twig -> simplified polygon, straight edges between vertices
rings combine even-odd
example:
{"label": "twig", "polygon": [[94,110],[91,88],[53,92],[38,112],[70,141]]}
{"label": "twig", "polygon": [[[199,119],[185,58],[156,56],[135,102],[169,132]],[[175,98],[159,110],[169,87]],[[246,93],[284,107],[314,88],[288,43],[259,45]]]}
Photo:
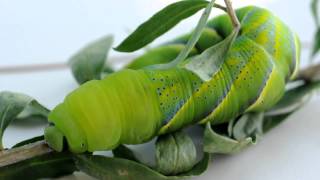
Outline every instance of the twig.
{"label": "twig", "polygon": [[6,166],[12,164],[25,160],[38,156],[46,154],[55,151],[49,147],[44,141],[39,141],[34,143],[19,147],[7,150],[1,151],[0,152],[0,167]]}
{"label": "twig", "polygon": [[300,80],[304,80],[308,82],[315,80],[319,80],[320,78],[320,64],[315,64],[317,65],[313,65],[299,71],[299,72],[296,79]]}
{"label": "twig", "polygon": [[226,6],[227,12],[229,15],[231,19],[231,21],[235,29],[240,29],[240,25],[241,26],[239,21],[232,6],[231,0],[224,0]]}
{"label": "twig", "polygon": [[[9,74],[24,73],[28,73],[44,71],[48,71],[65,70],[69,68],[69,67],[68,63],[64,62],[58,62],[58,63],[38,64],[19,65],[7,66],[0,66],[0,75],[3,74]],[[109,63],[114,65],[116,63],[128,63],[130,59],[133,59],[139,56],[135,55],[126,55],[128,56],[123,56],[113,57],[108,60]]]}
{"label": "twig", "polygon": [[0,67],[0,74],[17,73],[22,73],[31,72],[40,71],[57,70],[64,69],[68,68],[68,67],[67,63],[54,63],[50,64],[38,64],[26,65],[12,66],[4,67]]}
{"label": "twig", "polygon": [[227,8],[219,4],[216,3],[212,6],[214,7],[222,10],[226,12],[227,12]]}

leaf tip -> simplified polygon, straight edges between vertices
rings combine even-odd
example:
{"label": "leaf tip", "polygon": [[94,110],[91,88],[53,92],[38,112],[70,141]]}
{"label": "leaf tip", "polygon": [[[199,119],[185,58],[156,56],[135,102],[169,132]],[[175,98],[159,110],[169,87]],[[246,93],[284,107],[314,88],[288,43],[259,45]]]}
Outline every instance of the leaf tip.
{"label": "leaf tip", "polygon": [[123,43],[121,43],[117,46],[112,48],[114,50],[120,52],[132,52],[136,50],[138,49],[136,49],[130,48],[123,45]]}

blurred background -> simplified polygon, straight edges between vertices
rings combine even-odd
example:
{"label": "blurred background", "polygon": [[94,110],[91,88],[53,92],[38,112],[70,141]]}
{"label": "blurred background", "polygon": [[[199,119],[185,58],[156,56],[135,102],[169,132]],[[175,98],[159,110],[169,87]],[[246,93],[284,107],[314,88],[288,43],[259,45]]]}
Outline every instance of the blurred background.
{"label": "blurred background", "polygon": [[[71,55],[88,43],[107,34],[113,34],[115,38],[115,46],[119,43],[142,22],[146,20],[157,11],[176,0],[56,0],[52,1],[46,0],[30,0],[26,1],[16,0],[0,0],[0,91],[7,90],[25,93],[35,98],[50,109],[63,100],[64,96],[77,86],[68,68],[63,66]],[[320,103],[313,102],[305,107],[303,112],[298,112],[290,122],[286,122],[286,127],[278,128],[272,133],[268,134],[262,143],[236,157],[232,156],[224,159],[218,158],[209,172],[198,179],[207,179],[213,173],[220,179],[233,179],[238,176],[244,179],[317,179],[316,169],[320,166],[319,156],[315,154],[320,148],[320,142],[314,139],[320,139],[315,128],[320,126],[318,119],[320,114],[314,115]],[[310,0],[232,0],[235,8],[247,5],[257,5],[268,8],[283,20],[299,35],[304,47],[301,60],[306,61],[309,56],[315,29],[315,25],[310,12]],[[42,127],[37,129],[27,129],[23,127],[10,126],[4,136],[4,144],[9,147],[19,141],[42,133]],[[183,33],[189,32],[195,25],[200,15],[200,12],[191,18],[184,21],[171,31],[155,41],[153,45],[163,42]],[[12,72],[5,70],[13,67],[40,64],[58,64],[59,68],[51,71],[30,72],[26,73]],[[110,52],[111,61],[115,64],[122,63],[123,53]],[[222,12],[218,9],[214,9],[212,15],[213,16]],[[259,158],[260,163],[249,163]],[[230,170],[228,174],[224,173],[226,168]],[[217,1],[223,5],[222,0]],[[310,119],[306,122],[300,120]]]}
{"label": "blurred background", "polygon": [[[0,0],[0,46],[1,50],[0,57],[0,66],[8,65],[42,63],[65,62],[69,56],[86,43],[98,38],[107,34],[114,34],[117,44],[122,40],[140,24],[161,8],[178,0],[93,0],[57,0],[53,1],[43,0],[30,0],[26,1],[12,0]],[[266,7],[275,13],[295,31],[299,34],[303,42],[307,42],[311,40],[314,30],[314,24],[310,12],[310,2],[298,0],[233,0],[234,7],[238,7],[253,4]],[[184,32],[190,31],[195,25],[199,17],[200,13],[180,24],[174,29],[155,42],[162,42],[172,38]],[[218,9],[214,9],[212,15],[222,12]],[[120,55],[113,52],[111,55]]]}
{"label": "blurred background", "polygon": [[[122,0],[57,0],[53,1],[43,0],[30,0],[26,1],[10,0],[0,0],[0,91],[5,90],[20,91],[35,97],[41,102],[45,103],[50,108],[57,104],[64,96],[69,91],[74,88],[75,84],[69,72],[66,68],[57,73],[52,71],[48,72],[20,74],[9,73],[5,70],[11,67],[39,64],[58,64],[58,67],[67,61],[70,56],[86,44],[107,34],[112,34],[116,37],[114,46],[118,44],[141,23],[149,18],[157,11],[177,0],[132,0],[128,1]],[[310,11],[310,1],[288,0],[233,0],[235,8],[251,4],[268,8],[281,18],[285,22],[296,32],[298,33],[304,46],[310,47],[313,36],[315,30],[315,26]],[[195,25],[199,18],[201,11],[198,14],[184,21],[168,33],[156,40],[153,45],[173,38],[183,33],[189,32]],[[115,57],[122,57],[123,54],[113,51],[110,53],[111,61]],[[309,58],[309,53],[304,50],[302,54],[304,59]],[[218,9],[214,9],[212,15],[213,16],[222,12]],[[115,65],[119,63],[119,58],[116,59]],[[223,0],[216,1],[223,4]]]}

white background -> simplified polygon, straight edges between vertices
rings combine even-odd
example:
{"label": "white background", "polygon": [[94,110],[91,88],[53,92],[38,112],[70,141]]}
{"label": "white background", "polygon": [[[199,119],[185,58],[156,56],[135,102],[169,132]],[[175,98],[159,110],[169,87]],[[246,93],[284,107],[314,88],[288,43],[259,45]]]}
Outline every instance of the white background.
{"label": "white background", "polygon": [[[50,63],[65,63],[68,57],[88,42],[107,34],[115,34],[116,45],[129,33],[133,31],[135,27],[148,18],[156,11],[173,1],[169,0],[65,0],[50,1],[46,0],[0,0],[0,69],[10,66]],[[194,178],[199,180],[214,179],[226,180],[233,179],[242,180],[297,179],[320,179],[320,136],[319,129],[320,125],[319,112],[320,103],[319,98],[313,100],[302,109],[291,117],[287,121],[265,136],[261,143],[239,154],[226,157],[215,158],[208,171],[202,176]],[[67,68],[53,71],[45,72],[8,74],[0,71],[0,91],[7,90],[22,92],[30,95],[52,109],[66,94],[77,86]],[[306,44],[311,41],[314,30],[314,24],[311,18],[309,1],[295,0],[234,0],[235,8],[248,4],[256,4],[269,8],[289,25],[292,29],[298,33],[302,41]],[[5,135],[4,143],[8,147],[23,139],[42,133],[44,125],[39,125],[34,128],[27,128],[19,126],[10,126]],[[185,21],[154,43],[159,43],[176,36],[193,28],[199,15]],[[309,54],[304,49],[303,58],[304,62]],[[111,52],[112,57],[121,56],[121,53]],[[87,179],[83,175],[81,179]]]}

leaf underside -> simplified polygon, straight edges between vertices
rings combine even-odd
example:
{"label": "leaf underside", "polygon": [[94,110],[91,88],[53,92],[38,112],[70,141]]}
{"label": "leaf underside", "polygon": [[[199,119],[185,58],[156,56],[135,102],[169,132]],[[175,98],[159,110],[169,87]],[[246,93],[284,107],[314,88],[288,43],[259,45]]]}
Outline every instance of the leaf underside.
{"label": "leaf underside", "polygon": [[101,79],[102,75],[103,74],[105,70],[110,71],[110,67],[106,68],[106,61],[108,54],[113,42],[113,38],[110,34],[96,41],[91,43],[82,49],[70,58],[69,61],[73,75],[79,84],[82,84],[90,80],[97,79]]}
{"label": "leaf underside", "polygon": [[46,120],[46,118],[49,112],[45,107],[41,105],[31,97],[24,94],[11,92],[7,91],[3,91],[5,92],[0,92],[0,150],[3,149],[2,138],[5,130],[12,121],[21,120],[29,121],[33,119],[35,117],[39,117],[42,119]]}

